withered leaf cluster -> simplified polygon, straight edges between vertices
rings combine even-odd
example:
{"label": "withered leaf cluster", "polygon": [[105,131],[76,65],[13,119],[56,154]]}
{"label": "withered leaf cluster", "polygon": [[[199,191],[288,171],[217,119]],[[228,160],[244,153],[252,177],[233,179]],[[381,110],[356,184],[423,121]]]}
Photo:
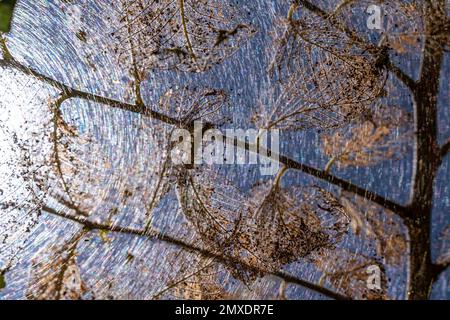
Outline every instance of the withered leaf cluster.
{"label": "withered leaf cluster", "polygon": [[[348,296],[351,296],[356,299],[373,300],[384,300],[388,298],[386,290],[387,286],[387,280],[383,266],[374,259],[359,253],[352,252],[344,249],[340,249],[327,252],[318,257],[314,261],[315,265],[323,272],[321,280],[322,283],[328,282],[340,292]],[[380,272],[380,281],[379,288],[370,288],[368,285],[368,276],[367,269],[372,266],[378,267]]]}
{"label": "withered leaf cluster", "polygon": [[365,167],[377,164],[388,159],[399,158],[404,154],[407,149],[406,142],[410,140],[411,136],[410,115],[397,106],[382,106],[378,107],[364,118],[353,122],[347,126],[322,135],[322,149],[327,156],[333,159],[342,167],[351,166],[361,166]]}
{"label": "withered leaf cluster", "polygon": [[273,37],[276,43],[275,51],[272,55],[273,60],[269,70],[275,79],[279,82],[279,86],[272,84],[268,94],[269,99],[264,100],[255,118],[257,125],[263,128],[276,128],[288,130],[293,130],[313,128],[334,128],[342,126],[366,113],[373,102],[383,94],[383,89],[386,78],[386,73],[383,67],[379,62],[383,57],[383,50],[370,47],[344,32],[334,21],[325,20],[314,15],[305,14],[296,19],[292,17],[280,21]]}
{"label": "withered leaf cluster", "polygon": [[401,222],[393,213],[383,209],[376,205],[370,203],[366,200],[359,197],[350,197],[342,196],[341,201],[347,213],[351,220],[351,228],[355,234],[368,242],[374,242],[376,254],[384,264],[399,267],[404,263],[404,257],[407,250],[407,242],[405,230]]}
{"label": "withered leaf cluster", "polygon": [[233,296],[226,289],[220,278],[223,273],[219,264],[216,263],[210,259],[204,259],[199,261],[199,263],[189,270],[191,273],[185,276],[181,276],[181,279],[180,279],[168,284],[170,288],[171,295],[179,299],[196,300],[226,300],[233,299]]}
{"label": "withered leaf cluster", "polygon": [[272,183],[256,186],[248,197],[231,184],[212,171],[181,171],[178,177],[177,190],[182,212],[194,226],[203,244],[207,247],[226,256],[228,267],[233,276],[247,282],[251,281],[267,272],[274,272],[284,265],[294,262],[315,252],[333,248],[345,232],[348,224],[347,217],[338,202],[330,193],[312,188],[285,190]]}
{"label": "withered leaf cluster", "polygon": [[115,49],[121,61],[127,62],[131,61],[142,74],[153,69],[175,69],[198,72],[207,70],[213,65],[221,62],[232,54],[239,48],[240,44],[251,37],[255,30],[242,19],[242,15],[231,1],[203,0],[121,0],[121,7],[118,12],[120,26],[111,34],[119,41]]}

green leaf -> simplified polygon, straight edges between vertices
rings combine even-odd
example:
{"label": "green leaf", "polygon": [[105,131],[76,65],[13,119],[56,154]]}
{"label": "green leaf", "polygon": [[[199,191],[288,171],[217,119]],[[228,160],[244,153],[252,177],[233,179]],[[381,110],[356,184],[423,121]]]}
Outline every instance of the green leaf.
{"label": "green leaf", "polygon": [[0,0],[0,31],[3,32],[9,32],[10,30],[11,22],[13,14],[14,7],[17,1],[18,0]]}

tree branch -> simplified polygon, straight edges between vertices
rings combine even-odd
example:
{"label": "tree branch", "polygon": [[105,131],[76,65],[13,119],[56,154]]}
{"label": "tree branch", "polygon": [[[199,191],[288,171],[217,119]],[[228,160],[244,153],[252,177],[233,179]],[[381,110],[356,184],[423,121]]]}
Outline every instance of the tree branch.
{"label": "tree branch", "polygon": [[422,62],[417,89],[414,93],[414,111],[415,133],[411,195],[411,219],[407,225],[410,233],[409,287],[407,291],[409,299],[427,299],[430,294],[431,285],[434,281],[434,269],[431,258],[431,238],[434,191],[434,184],[441,158],[437,141],[438,133],[438,99],[444,55],[443,46],[433,39],[433,32],[440,30],[444,24],[441,13],[445,11],[445,0],[437,0],[423,3],[423,10],[425,26],[425,36],[422,54]]}
{"label": "tree branch", "polygon": [[[183,128],[189,129],[193,128],[193,123],[185,124],[178,119],[174,118],[153,110],[146,106],[140,106],[118,101],[116,100],[82,91],[71,87],[49,77],[41,74],[28,67],[24,66],[13,58],[4,60],[0,60],[0,66],[11,67],[26,74],[34,77],[48,84],[70,96],[72,98],[79,98],[98,103],[110,106],[110,107],[128,111],[150,117],[168,124]],[[388,199],[380,195],[336,177],[324,171],[305,165],[285,156],[280,156],[280,163],[288,168],[301,171],[335,185],[346,191],[351,192],[368,199],[397,214],[404,219],[407,218],[407,208]],[[215,127],[211,124],[206,124],[210,129]],[[249,145],[246,141],[245,148],[249,150]],[[243,145],[238,142],[238,146]]]}
{"label": "tree branch", "polygon": [[441,148],[440,155],[442,161],[447,155],[450,151],[450,139],[448,139]]}
{"label": "tree branch", "polygon": [[346,191],[353,193],[377,204],[397,214],[403,219],[407,219],[409,210],[407,207],[403,206],[367,189],[360,187],[350,182],[332,175],[323,170],[317,169],[313,167],[302,164],[285,156],[280,156],[280,162],[284,164],[288,168],[298,170],[335,185]]}
{"label": "tree branch", "polygon": [[[86,228],[92,230],[100,230],[122,234],[148,238],[150,240],[162,241],[171,245],[174,245],[190,252],[198,253],[206,258],[210,258],[224,264],[237,263],[250,271],[262,272],[264,274],[268,274],[265,271],[250,265],[246,264],[239,260],[229,257],[225,257],[219,254],[172,237],[155,231],[150,231],[146,232],[141,230],[131,228],[112,225],[108,225],[90,221],[89,219],[84,216],[80,217],[57,211],[50,207],[45,205],[40,209],[52,215],[69,220],[82,225]],[[309,282],[282,271],[272,273],[268,273],[271,275],[281,279],[289,283],[298,285],[321,294],[327,297],[338,300],[351,300],[351,298],[340,294],[318,285]]]}
{"label": "tree branch", "polygon": [[450,266],[450,258],[445,261],[433,265],[434,269],[434,273],[435,273],[434,279],[437,280],[442,273],[447,270]]}
{"label": "tree branch", "polygon": [[0,60],[0,67],[9,67],[35,78],[49,85],[62,92],[66,95],[72,98],[80,98],[89,101],[110,106],[111,107],[139,114],[156,119],[171,125],[182,126],[182,123],[177,119],[156,111],[152,110],[145,106],[140,106],[133,104],[118,101],[113,99],[79,90],[53,79],[34,70],[33,69],[23,65],[13,58],[11,57],[6,59]]}
{"label": "tree branch", "polygon": [[391,72],[407,87],[413,92],[416,91],[417,86],[417,82],[404,72],[398,67],[388,58],[388,59],[385,65],[387,69]]}

